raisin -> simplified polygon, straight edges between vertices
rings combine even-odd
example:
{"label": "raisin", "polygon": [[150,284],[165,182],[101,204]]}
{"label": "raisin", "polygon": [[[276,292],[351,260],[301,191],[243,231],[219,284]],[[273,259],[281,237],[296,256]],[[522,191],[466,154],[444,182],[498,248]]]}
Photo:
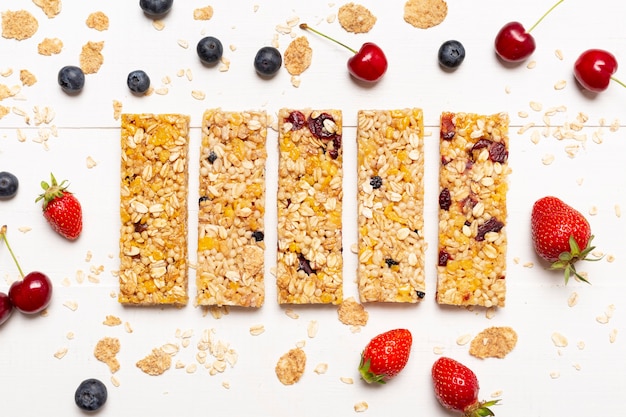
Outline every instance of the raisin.
{"label": "raisin", "polygon": [[481,138],[472,146],[471,151],[480,150],[480,149],[489,148],[493,142],[494,141],[488,140],[490,139]]}
{"label": "raisin", "polygon": [[252,232],[252,236],[256,242],[260,242],[264,240],[264,232],[262,231],[257,231],[259,230]]}
{"label": "raisin", "polygon": [[289,115],[285,120],[286,122],[291,123],[292,127],[291,128],[292,132],[300,129],[304,126],[306,119],[303,113],[299,111],[295,110],[297,111],[292,111]]}
{"label": "raisin", "polygon": [[449,259],[450,260],[451,259],[450,255],[443,249],[439,251],[438,258],[438,266],[446,266]]}
{"label": "raisin", "polygon": [[455,135],[455,126],[453,122],[453,114],[449,113],[445,113],[441,118],[441,122],[440,139],[449,141],[453,139]]}
{"label": "raisin", "polygon": [[425,292],[417,290],[416,293],[416,295],[419,299],[423,299],[425,296]]}
{"label": "raisin", "polygon": [[489,159],[493,162],[502,163],[506,162],[508,156],[508,152],[504,144],[500,142],[493,142],[489,149]]}
{"label": "raisin", "polygon": [[326,113],[321,113],[317,118],[309,117],[308,122],[308,127],[311,132],[316,138],[320,139],[329,140],[333,139],[337,136],[335,132],[330,132],[325,128],[324,123],[327,119],[334,123],[334,118],[330,114]]}
{"label": "raisin", "polygon": [[502,222],[498,220],[494,217],[492,217],[484,223],[478,227],[476,238],[475,237],[476,241],[483,241],[487,233],[492,232],[498,232],[505,226]]}
{"label": "raisin", "polygon": [[333,148],[329,151],[329,155],[330,155],[332,159],[337,159],[337,158],[339,154],[339,149],[341,148],[342,140],[341,136],[336,134],[332,141],[333,145]]}
{"label": "raisin", "polygon": [[147,230],[148,229],[148,225],[145,223],[137,222],[139,223],[134,223],[134,231],[138,233],[142,233],[142,232]]}
{"label": "raisin", "polygon": [[391,258],[387,258],[385,261],[388,267],[393,267],[391,266],[399,265],[399,262]]}
{"label": "raisin", "polygon": [[303,254],[298,254],[299,268],[299,270],[303,270],[307,275],[311,275],[317,272],[311,267],[309,260],[306,259]]}
{"label": "raisin", "polygon": [[375,189],[377,189],[381,187],[383,182],[381,177],[377,175],[373,176],[372,176],[370,180],[370,185]]}
{"label": "raisin", "polygon": [[444,188],[440,193],[439,198],[439,204],[440,208],[447,211],[450,207],[452,202],[450,193],[448,188]]}

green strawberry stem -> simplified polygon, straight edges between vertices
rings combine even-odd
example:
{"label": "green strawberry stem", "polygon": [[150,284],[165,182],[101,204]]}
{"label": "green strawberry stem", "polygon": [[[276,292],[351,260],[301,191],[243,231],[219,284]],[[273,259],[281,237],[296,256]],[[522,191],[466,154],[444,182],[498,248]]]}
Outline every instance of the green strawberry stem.
{"label": "green strawberry stem", "polygon": [[36,198],[35,203],[43,199],[43,209],[45,210],[49,202],[53,201],[54,199],[62,197],[64,192],[68,188],[67,180],[64,180],[59,184],[53,174],[51,172],[51,179],[50,184],[44,181],[41,182],[41,187],[45,191]]}
{"label": "green strawberry stem", "polygon": [[356,50],[346,45],[327,35],[309,26],[305,23],[300,23],[299,27],[304,30],[309,30],[323,37],[340,45],[349,50],[356,55],[357,51]]}
{"label": "green strawberry stem", "polygon": [[570,251],[561,253],[558,260],[551,264],[550,269],[553,270],[564,270],[564,276],[566,286],[571,276],[580,281],[590,284],[590,282],[583,276],[576,271],[575,264],[576,262],[581,260],[592,261],[597,261],[602,259],[602,256],[598,258],[588,258],[588,256],[595,248],[595,246],[591,246],[591,242],[595,236],[590,237],[586,247],[582,250],[582,252],[573,235],[569,239]]}
{"label": "green strawberry stem", "polygon": [[499,400],[494,400],[492,401],[482,402],[478,402],[473,406],[467,408],[464,412],[464,417],[482,417],[495,416],[494,412],[488,407],[498,404]]}
{"label": "green strawberry stem", "polygon": [[0,234],[8,250],[16,265],[21,277],[23,279],[25,275],[24,274],[14,253],[10,245],[6,236],[7,229],[7,225],[3,225],[0,230]]}
{"label": "green strawberry stem", "polygon": [[361,361],[359,367],[359,371],[364,381],[368,383],[377,383],[384,384],[386,383],[384,374],[376,374],[370,371],[371,361],[370,359],[365,360],[362,356]]}
{"label": "green strawberry stem", "polygon": [[537,22],[525,32],[529,33],[553,10],[561,3],[565,0],[560,0],[550,8],[547,12],[543,14]]}

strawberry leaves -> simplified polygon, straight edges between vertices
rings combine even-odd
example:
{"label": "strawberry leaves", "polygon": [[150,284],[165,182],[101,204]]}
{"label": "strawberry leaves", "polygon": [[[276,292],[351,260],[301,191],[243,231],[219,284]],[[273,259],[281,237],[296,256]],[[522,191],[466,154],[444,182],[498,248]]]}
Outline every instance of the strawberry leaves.
{"label": "strawberry leaves", "polygon": [[582,251],[580,248],[573,235],[569,237],[570,252],[563,252],[559,255],[559,259],[551,264],[549,270],[564,270],[564,277],[566,286],[571,277],[583,282],[590,284],[590,282],[582,275],[576,271],[575,264],[578,260],[596,261],[601,260],[602,256],[598,258],[588,258],[588,256],[595,248],[595,246],[591,246],[591,242],[594,236],[590,236],[587,246]]}

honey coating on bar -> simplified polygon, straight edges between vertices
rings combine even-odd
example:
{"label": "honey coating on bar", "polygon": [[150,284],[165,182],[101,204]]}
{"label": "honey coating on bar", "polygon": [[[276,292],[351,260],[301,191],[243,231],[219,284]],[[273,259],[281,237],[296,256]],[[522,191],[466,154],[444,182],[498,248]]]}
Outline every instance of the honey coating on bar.
{"label": "honey coating on bar", "polygon": [[440,144],[439,207],[439,231],[437,301],[441,304],[464,306],[504,307],[506,297],[506,259],[507,239],[506,232],[507,210],[506,198],[508,187],[507,178],[510,171],[508,164],[509,141],[508,134],[509,117],[506,113],[483,115],[467,113],[442,113],[441,118]]}
{"label": "honey coating on bar", "polygon": [[189,116],[175,114],[123,114],[121,120],[121,170],[120,211],[121,225],[120,238],[119,303],[135,305],[184,305],[188,302],[188,284],[187,223]]}
{"label": "honey coating on bar", "polygon": [[423,233],[424,192],[423,187],[424,166],[423,143],[423,115],[421,109],[400,109],[396,110],[363,110],[358,112],[357,142],[358,150],[358,254],[359,258],[357,272],[358,288],[361,302],[392,302],[415,303],[421,301],[425,294],[424,254],[425,244]]}
{"label": "honey coating on bar", "polygon": [[279,304],[340,304],[343,298],[342,219],[343,178],[342,115],[339,110],[299,110],[281,109],[278,116],[279,130],[279,158],[277,202],[278,220],[277,284]]}
{"label": "honey coating on bar", "polygon": [[204,113],[202,129],[202,141],[200,153],[198,246],[197,282],[197,305],[260,307],[264,302],[265,295],[264,280],[264,263],[265,243],[264,238],[266,142],[267,132],[267,115],[263,112],[226,112],[219,109],[211,109]]}

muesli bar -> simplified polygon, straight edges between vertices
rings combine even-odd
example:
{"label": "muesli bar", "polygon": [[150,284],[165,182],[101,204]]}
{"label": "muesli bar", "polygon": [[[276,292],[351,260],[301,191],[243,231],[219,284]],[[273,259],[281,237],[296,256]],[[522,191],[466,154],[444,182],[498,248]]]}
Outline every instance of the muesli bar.
{"label": "muesli bar", "polygon": [[218,109],[211,109],[204,112],[202,126],[202,140],[200,152],[198,239],[196,276],[198,305],[223,306],[259,307],[263,305],[265,296],[264,279],[264,263],[265,243],[264,238],[266,142],[267,132],[267,117],[265,112],[231,112]]}
{"label": "muesli bar", "polygon": [[343,173],[342,114],[340,110],[302,110],[281,109],[278,115],[279,143],[278,192],[277,194],[278,226],[277,282],[279,304],[340,304],[343,298],[342,277],[342,199],[343,195],[342,182]]}
{"label": "muesli bar", "polygon": [[121,119],[121,182],[120,215],[121,219],[119,280],[120,290],[118,297],[119,303],[133,305],[185,305],[188,301],[188,279],[187,224],[189,116],[176,114],[122,114]]}
{"label": "muesli bar", "polygon": [[424,166],[423,143],[423,114],[421,109],[409,108],[396,110],[361,110],[358,114],[357,136],[358,156],[358,274],[358,289],[361,302],[382,302],[415,303],[421,301],[425,294],[424,257],[425,244],[423,232],[424,224],[424,193],[423,188]]}
{"label": "muesli bar", "polygon": [[508,160],[509,146],[508,129],[509,119],[506,113],[487,115],[445,112],[441,115],[440,146],[439,231],[437,301],[441,304],[464,306],[504,307],[506,295],[506,258],[507,238],[506,234],[507,206],[506,199],[508,186],[507,179],[509,172]]}

